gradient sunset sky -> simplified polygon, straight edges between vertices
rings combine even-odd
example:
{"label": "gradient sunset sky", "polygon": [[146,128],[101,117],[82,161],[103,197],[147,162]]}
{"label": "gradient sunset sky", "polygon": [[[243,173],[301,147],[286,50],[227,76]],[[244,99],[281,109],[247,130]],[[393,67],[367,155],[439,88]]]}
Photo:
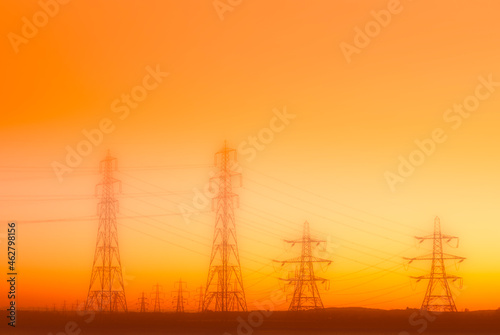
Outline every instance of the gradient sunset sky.
{"label": "gradient sunset sky", "polygon": [[[170,309],[170,293],[179,277],[188,282],[189,291],[205,285],[215,216],[199,195],[200,210],[187,223],[179,208],[194,207],[193,198],[204,189],[213,172],[213,156],[227,139],[229,145],[240,150],[239,160],[242,170],[242,186],[234,190],[240,195],[240,207],[236,212],[238,240],[249,309],[281,287],[277,277],[287,275],[271,262],[294,257],[299,250],[288,248],[282,240],[299,238],[304,220],[310,223],[314,236],[328,241],[327,248],[318,254],[333,260],[332,266],[317,275],[330,279],[330,290],[321,292],[326,307],[419,308],[427,285],[423,281],[413,288],[409,276],[425,275],[431,268],[428,262],[415,263],[405,272],[402,257],[413,257],[430,252],[429,243],[416,248],[414,236],[431,235],[435,216],[440,216],[444,233],[461,237],[458,250],[446,245],[446,252],[468,258],[458,269],[450,261],[449,272],[464,277],[464,289],[453,288],[458,309],[495,309],[500,307],[500,158],[500,86],[492,86],[490,93],[461,124],[446,121],[447,110],[473,96],[482,79],[500,82],[500,3],[496,1],[401,1],[397,12],[348,62],[342,51],[341,43],[355,44],[356,31],[374,20],[372,11],[386,10],[392,1],[319,0],[314,2],[247,0],[219,16],[211,0],[169,1],[69,1],[16,51],[8,37],[11,32],[21,36],[25,16],[30,22],[41,8],[36,0],[2,2],[1,11],[3,89],[0,131],[0,221],[16,220],[19,224],[19,306],[28,307],[62,306],[86,299],[97,232],[95,185],[101,181],[97,167],[109,148],[120,164],[115,176],[124,183],[120,198],[119,236],[129,309],[134,309],[139,294],[158,283],[163,286]],[[387,171],[397,173],[400,155],[407,158],[417,147],[415,141],[431,138],[434,129],[441,128],[447,137],[411,176],[391,190],[385,176]],[[60,181],[52,169],[54,161],[65,165],[67,145],[74,149],[85,137],[81,131],[96,129],[104,118],[111,120],[114,129]],[[124,118],[112,108],[112,103],[142,83],[150,68],[170,73]],[[259,149],[252,151],[249,140],[273,123],[276,114],[285,112],[294,116]],[[286,302],[277,302],[278,308],[286,309]],[[194,299],[188,309],[197,309]],[[2,306],[8,301],[2,293]]]}

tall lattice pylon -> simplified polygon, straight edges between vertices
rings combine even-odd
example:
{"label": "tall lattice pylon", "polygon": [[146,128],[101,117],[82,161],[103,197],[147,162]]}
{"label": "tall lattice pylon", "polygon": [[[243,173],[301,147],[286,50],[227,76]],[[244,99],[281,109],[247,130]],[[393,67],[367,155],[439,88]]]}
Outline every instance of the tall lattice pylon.
{"label": "tall lattice pylon", "polygon": [[116,170],[116,159],[110,155],[109,150],[106,158],[100,162],[100,171],[103,176],[102,182],[96,186],[96,193],[101,196],[98,205],[98,212],[99,222],[95,252],[90,283],[85,308],[86,310],[103,311],[127,311],[127,305],[123,280],[118,241],[117,222],[116,216],[118,209],[118,202],[115,198],[115,184],[121,186],[120,182],[113,177],[113,171]]}
{"label": "tall lattice pylon", "polygon": [[176,306],[175,311],[178,313],[183,313],[185,310],[184,305],[186,301],[185,296],[185,289],[187,289],[187,283],[182,281],[183,280],[179,280],[179,282],[176,282],[175,285],[178,285],[177,290],[175,293],[175,296],[173,301]]}
{"label": "tall lattice pylon", "polygon": [[238,249],[234,209],[237,196],[233,191],[233,178],[241,175],[233,172],[231,169],[232,164],[236,161],[236,150],[228,148],[225,142],[224,148],[215,154],[215,164],[218,169],[217,174],[211,179],[212,185],[216,184],[218,188],[217,194],[213,199],[213,205],[216,215],[214,235],[208,275],[203,306],[203,311],[211,310],[223,312],[239,310],[246,311],[247,307],[243,284],[241,268]]}
{"label": "tall lattice pylon", "polygon": [[414,258],[405,258],[409,264],[417,260],[432,260],[431,271],[429,275],[414,277],[410,277],[418,281],[425,280],[429,280],[428,286],[426,292],[421,308],[423,310],[441,312],[456,312],[457,310],[450,288],[448,280],[458,281],[462,282],[462,278],[452,275],[447,275],[445,263],[446,260],[454,260],[460,263],[464,261],[465,258],[444,253],[443,250],[443,240],[449,243],[455,239],[457,242],[456,247],[458,247],[458,237],[441,234],[441,225],[439,217],[435,217],[434,230],[433,235],[422,237],[415,237],[420,244],[426,240],[433,240],[433,250],[432,254]]}
{"label": "tall lattice pylon", "polygon": [[144,313],[148,311],[148,308],[149,304],[148,299],[145,295],[145,292],[142,292],[140,298],[138,298],[138,303],[137,303],[139,307],[139,312]]}
{"label": "tall lattice pylon", "polygon": [[153,288],[152,296],[154,296],[153,311],[154,312],[161,312],[161,305],[163,302],[163,298],[162,298],[164,295],[162,291],[162,287],[157,283]]}
{"label": "tall lattice pylon", "polygon": [[297,244],[301,244],[302,248],[301,255],[296,258],[284,261],[274,261],[280,263],[282,267],[288,264],[295,264],[296,266],[294,274],[288,278],[280,278],[293,288],[292,298],[289,307],[289,311],[300,311],[305,310],[320,309],[324,308],[317,285],[317,281],[328,285],[329,280],[315,275],[314,268],[314,263],[325,263],[329,266],[333,261],[316,257],[313,254],[313,244],[318,245],[321,243],[326,243],[326,241],[312,238],[310,234],[310,227],[308,222],[306,221],[303,228],[303,235],[301,239],[284,241],[293,245]]}

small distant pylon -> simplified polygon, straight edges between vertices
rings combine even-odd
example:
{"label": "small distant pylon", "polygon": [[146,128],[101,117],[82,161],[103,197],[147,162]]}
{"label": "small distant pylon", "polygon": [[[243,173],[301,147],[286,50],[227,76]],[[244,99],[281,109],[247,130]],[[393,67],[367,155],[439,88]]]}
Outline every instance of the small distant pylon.
{"label": "small distant pylon", "polygon": [[173,302],[176,306],[175,312],[179,313],[183,313],[185,311],[184,304],[186,303],[185,294],[189,293],[184,290],[187,289],[187,283],[182,281],[183,280],[180,280],[174,284],[174,289],[177,284],[178,288],[174,293],[175,294]]}
{"label": "small distant pylon", "polygon": [[286,264],[296,264],[295,275],[280,279],[288,283],[288,285],[293,286],[293,294],[289,307],[289,311],[297,311],[317,309],[323,309],[324,307],[316,282],[320,282],[324,284],[330,283],[328,279],[317,277],[314,272],[314,263],[327,263],[329,266],[333,261],[313,256],[312,248],[312,244],[326,243],[326,240],[311,239],[309,223],[306,221],[303,228],[303,234],[302,238],[297,240],[284,241],[293,245],[301,243],[302,247],[301,256],[296,258],[284,261],[275,261],[283,266]]}
{"label": "small distant pylon", "polygon": [[204,297],[203,286],[200,286],[199,288],[199,292],[194,296],[198,298],[198,312],[202,312],[203,310],[203,305]]}
{"label": "small distant pylon", "polygon": [[77,299],[75,303],[74,308],[72,308],[72,310],[77,311],[81,310],[80,309],[80,303],[78,299]]}
{"label": "small distant pylon", "polygon": [[85,305],[85,310],[104,311],[116,312],[117,311],[127,311],[127,307],[118,242],[117,222],[116,215],[118,211],[118,202],[115,198],[115,184],[120,182],[113,177],[113,171],[116,170],[116,158],[112,157],[108,151],[106,158],[100,162],[100,171],[103,175],[102,182],[97,185],[96,191],[100,191],[100,201],[98,205],[98,210],[99,222],[96,245],[91,277],[87,299]]}
{"label": "small distant pylon", "polygon": [[138,298],[139,312],[143,313],[147,312],[149,304],[148,299],[149,298],[145,297],[145,292],[142,292],[142,294],[140,298]]}
{"label": "small distant pylon", "polygon": [[162,296],[165,295],[161,292],[162,288],[158,283],[154,286],[153,287],[153,291],[152,295],[154,296],[154,303],[153,312],[161,312],[161,303],[163,303],[163,301]]}
{"label": "small distant pylon", "polygon": [[463,278],[451,275],[447,275],[446,271],[445,260],[455,260],[461,263],[466,258],[448,254],[443,252],[443,239],[448,243],[453,240],[457,241],[458,248],[458,237],[446,235],[442,235],[441,230],[441,225],[439,217],[435,217],[434,230],[433,235],[422,237],[415,237],[419,243],[429,240],[433,240],[433,250],[432,254],[414,258],[404,258],[409,264],[418,260],[428,260],[432,261],[431,270],[431,274],[417,277],[410,277],[418,282],[422,280],[429,280],[428,286],[426,292],[421,308],[423,310],[441,312],[458,312],[450,288],[448,280],[460,281],[460,286]]}
{"label": "small distant pylon", "polygon": [[241,175],[232,171],[232,166],[236,159],[236,150],[228,148],[225,141],[223,150],[216,153],[215,158],[215,164],[219,170],[216,176],[211,179],[211,182],[217,185],[218,190],[217,194],[213,199],[213,207],[215,208],[216,218],[212,249],[203,305],[203,311],[211,310],[218,312],[224,312],[238,310],[246,311],[247,307],[241,269],[237,240],[234,209],[237,196],[233,191],[233,177]]}

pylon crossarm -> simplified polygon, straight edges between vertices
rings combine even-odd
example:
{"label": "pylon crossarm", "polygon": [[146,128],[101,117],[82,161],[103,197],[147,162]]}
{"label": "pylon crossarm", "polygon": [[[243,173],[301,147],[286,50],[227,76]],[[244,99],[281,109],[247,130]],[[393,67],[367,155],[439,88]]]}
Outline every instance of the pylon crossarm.
{"label": "pylon crossarm", "polygon": [[443,259],[448,260],[459,260],[460,263],[464,261],[465,259],[466,261],[466,258],[458,256],[448,254],[444,253],[443,254]]}
{"label": "pylon crossarm", "polygon": [[289,282],[311,282],[315,281],[322,282],[326,282],[330,280],[325,278],[319,277],[313,277],[311,278],[287,278],[289,279],[283,278],[278,278],[278,280]]}
{"label": "pylon crossarm", "polygon": [[288,263],[301,263],[303,261],[301,257],[297,257],[292,259],[279,261],[280,260],[273,260],[273,262],[281,263],[282,265],[283,266]]}
{"label": "pylon crossarm", "polygon": [[442,280],[446,280],[450,279],[454,281],[458,280],[462,280],[462,277],[460,277],[452,275],[438,275],[434,274],[436,275],[429,275],[414,277],[409,277],[412,279],[416,279],[417,281],[426,280],[430,280],[434,279],[435,280],[437,279]]}
{"label": "pylon crossarm", "polygon": [[312,262],[317,263],[328,263],[329,266],[333,261],[331,260],[320,258],[313,256],[312,255],[311,260]]}
{"label": "pylon crossarm", "polygon": [[329,281],[330,280],[325,278],[314,276],[316,277],[314,277],[310,280],[325,282]]}
{"label": "pylon crossarm", "polygon": [[416,280],[417,282],[417,283],[421,281],[422,280],[427,280],[432,278],[429,276],[410,276],[410,278]]}
{"label": "pylon crossarm", "polygon": [[[217,159],[219,155],[223,155],[228,154],[234,152],[235,155],[236,155],[236,150],[231,148],[228,148],[226,144],[226,142],[224,148],[218,151],[215,155],[215,160],[217,163]],[[235,157],[234,155],[235,160],[236,162],[236,156]]]}
{"label": "pylon crossarm", "polygon": [[324,240],[318,240],[314,239],[310,239],[308,240],[312,243],[317,243],[317,244],[321,243],[325,243],[328,241]]}
{"label": "pylon crossarm", "polygon": [[411,258],[403,257],[403,259],[409,261],[409,265],[410,264],[414,261],[425,260],[431,260],[433,259],[433,255],[431,254],[429,255],[428,255],[416,257]]}
{"label": "pylon crossarm", "polygon": [[434,235],[430,235],[428,236],[421,237],[415,236],[414,238],[420,241],[420,243],[421,243],[426,240],[434,239],[435,238]]}
{"label": "pylon crossarm", "polygon": [[270,260],[275,263],[279,263],[281,264],[284,262],[280,260]]}
{"label": "pylon crossarm", "polygon": [[289,243],[292,244],[292,247],[296,244],[302,243],[304,241],[300,240],[284,240],[285,243]]}
{"label": "pylon crossarm", "polygon": [[324,240],[319,240],[308,238],[309,239],[305,239],[301,238],[303,239],[289,240],[284,240],[284,242],[289,243],[295,244],[306,243],[325,243],[328,241]]}
{"label": "pylon crossarm", "polygon": [[285,279],[287,278],[277,278],[281,281],[284,281],[289,283],[290,284],[294,282],[301,282],[305,280],[301,278],[291,278]]}

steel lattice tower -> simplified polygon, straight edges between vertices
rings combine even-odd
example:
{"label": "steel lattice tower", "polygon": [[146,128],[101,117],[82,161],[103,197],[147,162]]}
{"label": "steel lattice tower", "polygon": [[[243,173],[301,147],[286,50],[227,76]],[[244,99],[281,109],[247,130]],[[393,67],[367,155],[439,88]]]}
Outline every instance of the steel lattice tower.
{"label": "steel lattice tower", "polygon": [[211,310],[223,312],[239,310],[246,311],[247,307],[243,283],[237,242],[234,209],[237,196],[232,190],[232,181],[233,177],[237,176],[241,178],[240,174],[234,173],[231,169],[231,164],[236,161],[236,150],[228,148],[225,142],[224,148],[215,154],[215,164],[219,170],[216,176],[211,179],[212,183],[216,183],[218,187],[218,191],[213,200],[213,208],[215,206],[216,218],[212,249],[203,307],[203,311]]}
{"label": "steel lattice tower", "polygon": [[425,280],[429,280],[424,300],[421,307],[422,310],[441,312],[456,312],[457,310],[450,288],[448,281],[450,279],[454,281],[461,280],[463,278],[451,275],[447,275],[446,271],[445,260],[458,260],[459,263],[463,262],[466,258],[447,254],[443,252],[443,240],[450,242],[456,239],[458,248],[458,237],[446,235],[442,235],[440,219],[436,216],[434,226],[434,231],[433,235],[422,237],[414,237],[421,243],[427,240],[433,240],[433,252],[429,255],[413,258],[405,258],[410,263],[417,260],[432,260],[431,271],[430,275],[415,277],[410,277],[418,281]]}
{"label": "steel lattice tower", "polygon": [[151,294],[154,295],[154,299],[153,312],[161,312],[161,304],[163,301],[164,300],[160,297],[164,295],[163,294],[160,289],[162,287],[157,283],[153,288],[154,292]]}
{"label": "steel lattice tower", "polygon": [[145,292],[142,292],[142,294],[140,298],[138,298],[138,303],[137,303],[139,306],[139,312],[143,313],[147,312],[148,307],[149,305],[148,300],[149,299],[145,297]]}
{"label": "steel lattice tower", "polygon": [[183,313],[184,311],[184,302],[185,304],[184,293],[183,284],[185,284],[187,289],[187,283],[182,281],[183,280],[178,280],[180,281],[175,283],[178,284],[178,287],[175,299],[176,305],[176,312],[179,313]]}
{"label": "steel lattice tower", "polygon": [[293,245],[301,243],[302,247],[301,256],[296,258],[284,261],[274,261],[279,263],[283,266],[286,264],[296,264],[296,268],[295,275],[286,279],[282,278],[281,279],[294,287],[292,299],[289,307],[289,311],[296,311],[316,309],[320,309],[324,308],[316,282],[328,283],[327,279],[316,276],[314,272],[314,263],[326,263],[330,265],[332,261],[313,256],[313,244],[319,245],[321,243],[326,243],[326,240],[311,239],[309,223],[306,221],[303,228],[303,234],[302,238],[297,240],[284,241]]}
{"label": "steel lattice tower", "polygon": [[96,246],[88,294],[84,310],[107,311],[127,311],[127,305],[123,281],[122,270],[119,251],[116,214],[118,210],[118,202],[115,198],[115,184],[121,185],[119,181],[113,177],[113,171],[116,170],[116,159],[112,157],[108,151],[106,158],[100,162],[100,171],[103,176],[102,182],[96,186],[96,193],[100,195],[100,201],[98,204],[98,212],[99,222]]}

